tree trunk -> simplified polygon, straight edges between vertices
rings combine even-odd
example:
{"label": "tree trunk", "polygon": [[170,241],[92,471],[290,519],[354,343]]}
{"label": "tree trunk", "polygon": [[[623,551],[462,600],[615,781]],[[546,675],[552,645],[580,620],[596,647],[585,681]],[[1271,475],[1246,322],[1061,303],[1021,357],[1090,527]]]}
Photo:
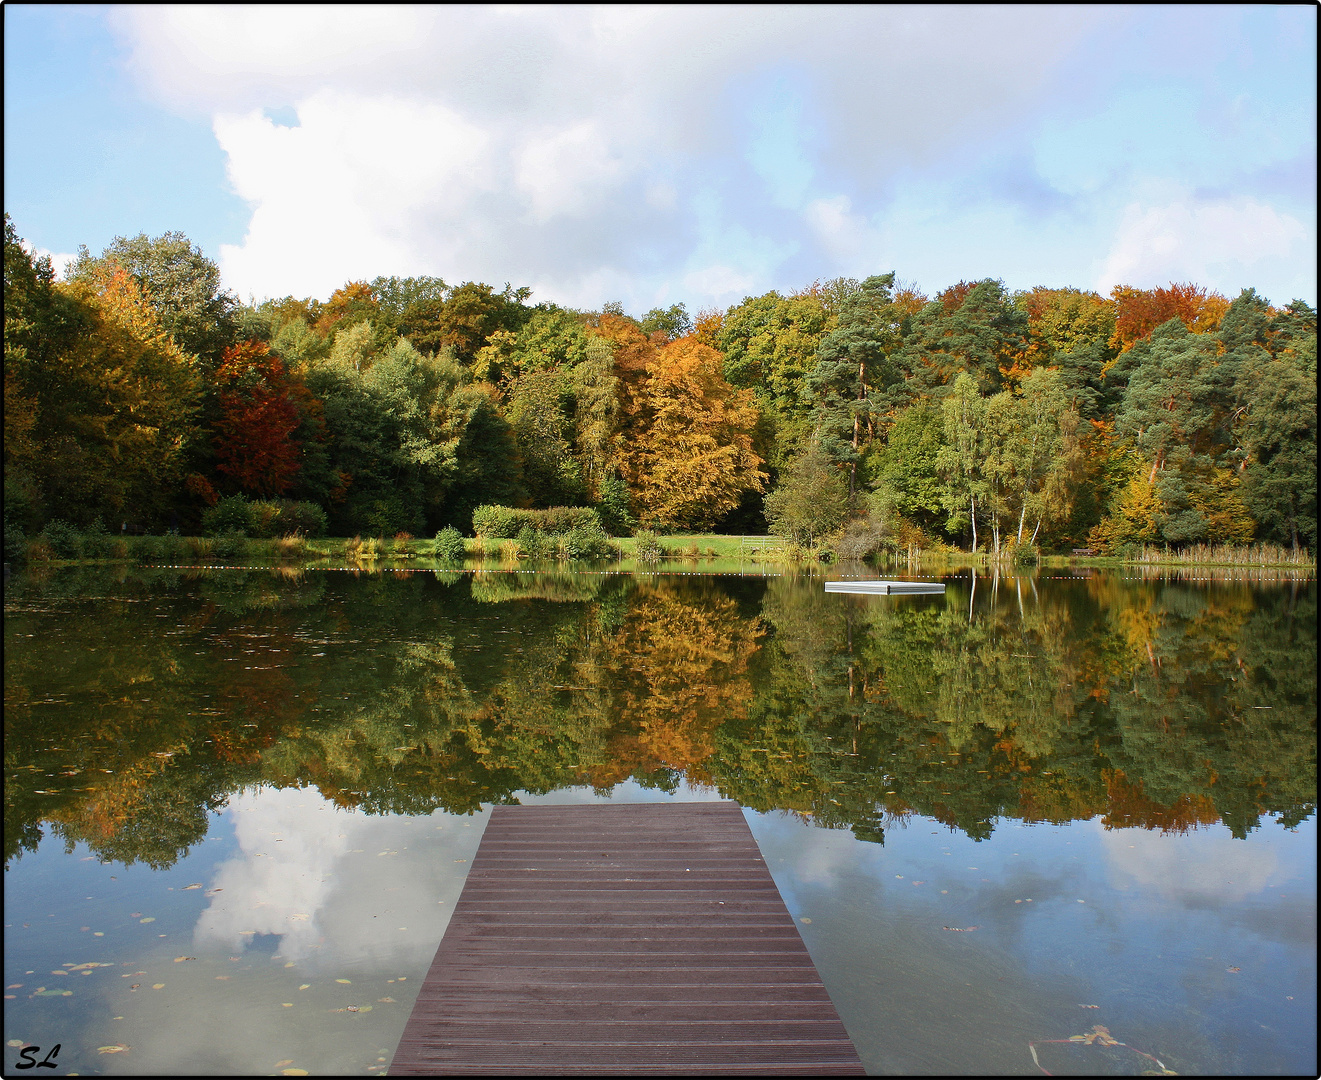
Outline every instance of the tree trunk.
{"label": "tree trunk", "polygon": [[1035,527],[1031,538],[1030,543],[1034,545],[1040,526],[1041,522],[1041,518],[1039,517]]}
{"label": "tree trunk", "polygon": [[975,554],[978,546],[976,521],[975,500],[970,492],[970,518],[972,530],[972,544],[971,553]]}
{"label": "tree trunk", "polygon": [[1021,546],[1022,540],[1022,534],[1025,521],[1026,505],[1026,501],[1027,493],[1025,488],[1023,495],[1023,500],[1020,513],[1020,519],[1018,527],[1016,543]]}

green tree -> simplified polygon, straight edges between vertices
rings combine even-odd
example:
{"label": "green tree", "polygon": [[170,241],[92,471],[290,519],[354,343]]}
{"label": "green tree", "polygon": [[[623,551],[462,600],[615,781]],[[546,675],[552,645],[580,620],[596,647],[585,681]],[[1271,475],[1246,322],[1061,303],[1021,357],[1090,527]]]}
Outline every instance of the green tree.
{"label": "green tree", "polygon": [[941,396],[961,371],[975,377],[979,391],[986,396],[1000,389],[1006,374],[1018,367],[1028,348],[1029,323],[1026,313],[1016,306],[1000,282],[987,279],[972,285],[964,283],[945,291],[938,299],[926,305],[911,321],[911,330],[895,358],[913,396]]}
{"label": "green tree", "polygon": [[838,528],[846,518],[850,504],[850,494],[847,481],[842,472],[822,449],[814,445],[800,455],[783,477],[779,486],[765,497],[765,514],[772,531],[796,544],[811,548],[824,535]]}
{"label": "green tree", "polygon": [[1243,498],[1265,538],[1315,551],[1317,523],[1317,383],[1289,360],[1272,360],[1256,368],[1251,377],[1250,405],[1241,429],[1246,459]]}
{"label": "green tree", "polygon": [[219,364],[223,350],[237,341],[239,305],[237,298],[220,287],[219,267],[177,230],[151,239],[144,232],[130,239],[118,235],[95,259],[84,245],[66,274],[66,281],[90,281],[95,272],[116,264],[129,271],[164,329],[181,349],[201,358],[210,368]]}
{"label": "green tree", "polygon": [[[977,383],[972,375],[962,371],[955,379],[950,393],[940,404],[945,437],[936,458],[937,468],[948,484],[948,493],[942,498],[948,515],[946,530],[951,533],[960,532],[966,525],[971,527],[971,551],[976,552],[978,545],[977,521],[987,515],[990,490],[986,459],[987,439],[987,403],[978,392]],[[962,511],[967,506],[966,518]]]}
{"label": "green tree", "polygon": [[874,390],[884,391],[898,380],[897,372],[889,361],[889,353],[897,342],[899,316],[892,303],[893,272],[869,277],[839,307],[837,326],[821,339],[815,364],[804,380],[803,392],[812,404],[815,441],[831,460],[848,468],[850,497],[856,487],[856,469],[875,405],[869,396]]}

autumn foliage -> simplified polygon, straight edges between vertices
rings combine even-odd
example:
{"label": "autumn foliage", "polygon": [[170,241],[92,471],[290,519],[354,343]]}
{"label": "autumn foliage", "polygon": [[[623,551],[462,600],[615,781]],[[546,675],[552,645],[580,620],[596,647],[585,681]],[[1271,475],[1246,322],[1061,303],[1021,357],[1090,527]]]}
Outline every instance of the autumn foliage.
{"label": "autumn foliage", "polygon": [[300,445],[293,435],[302,422],[303,412],[313,405],[310,395],[300,381],[287,376],[282,361],[261,341],[248,341],[227,349],[216,376],[221,414],[215,425],[214,443],[218,459],[217,470],[241,491],[264,495],[278,495],[290,489],[300,469]]}

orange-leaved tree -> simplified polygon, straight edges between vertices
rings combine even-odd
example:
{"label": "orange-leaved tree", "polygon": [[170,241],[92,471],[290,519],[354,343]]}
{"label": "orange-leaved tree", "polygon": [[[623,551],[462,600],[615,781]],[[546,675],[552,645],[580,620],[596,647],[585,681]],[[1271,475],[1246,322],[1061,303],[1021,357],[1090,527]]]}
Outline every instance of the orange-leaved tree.
{"label": "orange-leaved tree", "polygon": [[1111,342],[1112,347],[1121,352],[1130,348],[1138,341],[1149,336],[1155,328],[1176,317],[1193,333],[1214,332],[1229,307],[1229,301],[1222,295],[1191,283],[1171,283],[1168,288],[1161,287],[1145,290],[1126,285],[1115,286],[1110,295],[1115,305],[1115,327]]}
{"label": "orange-leaved tree", "polygon": [[642,525],[671,531],[707,528],[739,504],[743,491],[762,491],[766,477],[752,445],[752,434],[758,415],[751,391],[734,389],[724,378],[720,353],[688,336],[657,349],[647,362],[644,378],[635,384],[625,380],[627,427],[623,464],[625,477],[637,500]]}

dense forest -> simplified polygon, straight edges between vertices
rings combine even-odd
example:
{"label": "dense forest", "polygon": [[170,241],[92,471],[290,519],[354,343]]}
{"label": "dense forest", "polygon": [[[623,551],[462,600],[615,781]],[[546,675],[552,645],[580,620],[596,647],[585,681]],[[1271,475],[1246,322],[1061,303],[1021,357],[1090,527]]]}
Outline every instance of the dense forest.
{"label": "dense forest", "polygon": [[617,302],[591,313],[533,301],[529,289],[418,277],[349,282],[325,300],[287,298],[246,305],[221,288],[218,267],[181,233],[117,239],[98,257],[85,248],[58,281],[48,258],[33,258],[5,214],[4,522],[6,557],[56,519],[76,528],[193,533],[221,498],[315,505],[332,535],[427,535],[448,525],[469,533],[477,506],[593,506],[614,535],[642,526],[660,531],[777,532],[807,546],[826,541],[851,555],[941,543],[1003,555],[1017,549],[1121,551],[1130,545],[1267,542],[1314,551],[1316,528],[1316,311],[1299,299],[1277,307],[1248,288],[1232,300],[1189,283],[1148,290],[1119,286],[1108,297],[1071,287],[1011,292],[996,280],[957,283],[929,297],[891,274],[813,283],[787,296],[774,291],[692,317],[681,304],[630,317]]}

